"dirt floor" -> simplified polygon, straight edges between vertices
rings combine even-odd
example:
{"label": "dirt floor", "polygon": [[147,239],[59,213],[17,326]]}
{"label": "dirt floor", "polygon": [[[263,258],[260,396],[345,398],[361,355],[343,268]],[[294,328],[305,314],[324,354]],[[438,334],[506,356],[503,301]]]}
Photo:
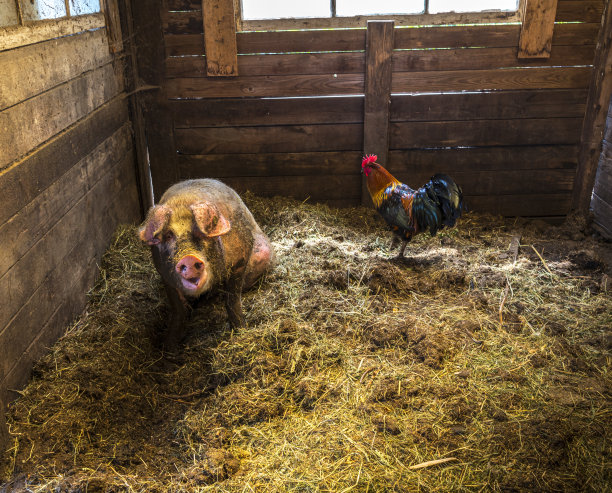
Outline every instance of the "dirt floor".
{"label": "dirt floor", "polygon": [[266,200],[248,196],[245,200],[273,242],[277,257],[275,268],[243,299],[248,327],[230,331],[220,295],[203,301],[193,315],[185,344],[175,355],[162,352],[158,341],[168,310],[161,282],[132,226],[120,228],[101,264],[101,275],[83,315],[35,369],[31,383],[11,408],[8,421],[13,442],[0,471],[0,491],[106,492],[235,491],[611,491],[611,453],[612,245],[594,236],[587,223],[576,216],[557,228],[543,223],[466,213],[454,229],[440,231],[436,237],[420,235],[407,247],[407,261],[394,261],[389,232],[373,210],[364,208],[338,210],[281,199]]}

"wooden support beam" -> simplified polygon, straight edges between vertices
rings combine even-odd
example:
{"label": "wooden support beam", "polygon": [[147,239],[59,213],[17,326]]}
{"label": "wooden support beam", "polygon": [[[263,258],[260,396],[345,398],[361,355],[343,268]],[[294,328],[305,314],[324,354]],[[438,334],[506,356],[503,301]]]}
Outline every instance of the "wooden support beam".
{"label": "wooden support beam", "polygon": [[123,39],[121,27],[121,22],[118,3],[117,0],[103,0],[102,7],[105,18],[106,30],[109,42],[109,49],[112,54],[123,52]]}
{"label": "wooden support beam", "polygon": [[9,438],[8,430],[5,417],[6,407],[1,397],[3,391],[0,395],[0,460],[4,459],[4,455],[8,446]]}
{"label": "wooden support beam", "polygon": [[236,25],[233,0],[202,0],[203,21],[207,71],[207,76],[238,76],[236,32]]}
{"label": "wooden support beam", "polygon": [[[367,26],[366,51],[365,95],[364,110],[364,139],[363,146],[364,154],[377,154],[378,162],[386,166],[387,164],[389,136],[389,120],[392,71],[392,58],[394,27],[394,21],[368,21]],[[369,203],[370,199],[364,180],[362,180],[362,203]]]}
{"label": "wooden support beam", "polygon": [[602,143],[608,108],[612,91],[612,3],[607,1],[602,18],[601,28],[595,55],[593,74],[588,95],[586,112],[583,123],[577,171],[572,202],[572,209],[587,211],[590,204]]}
{"label": "wooden support beam", "polygon": [[557,7],[557,0],[525,0],[522,21],[522,25],[519,40],[518,58],[546,58],[550,57],[554,25]]}

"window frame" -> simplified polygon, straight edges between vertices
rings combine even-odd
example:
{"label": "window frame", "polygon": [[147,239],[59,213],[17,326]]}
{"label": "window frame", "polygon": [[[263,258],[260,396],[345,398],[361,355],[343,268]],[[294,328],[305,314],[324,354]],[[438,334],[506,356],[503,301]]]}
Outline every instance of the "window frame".
{"label": "window frame", "polygon": [[388,14],[344,17],[306,18],[291,18],[246,20],[242,18],[242,0],[233,0],[236,18],[237,31],[269,31],[306,29],[331,29],[364,28],[369,20],[395,20],[395,27],[402,26],[458,25],[483,24],[518,24],[522,22],[524,7],[527,0],[519,0],[516,11],[507,11],[493,10],[476,12],[423,14],[402,14],[398,15]]}
{"label": "window frame", "polygon": [[99,0],[100,10],[96,12],[81,14],[73,14],[70,10],[70,0],[64,0],[66,14],[59,17],[36,19],[24,19],[22,6],[21,3],[28,0],[12,0],[16,7],[17,23],[0,26],[0,30],[15,29],[26,26],[31,26],[40,23],[45,23],[62,21],[66,21],[72,19],[78,19],[103,15],[105,8],[105,0]]}

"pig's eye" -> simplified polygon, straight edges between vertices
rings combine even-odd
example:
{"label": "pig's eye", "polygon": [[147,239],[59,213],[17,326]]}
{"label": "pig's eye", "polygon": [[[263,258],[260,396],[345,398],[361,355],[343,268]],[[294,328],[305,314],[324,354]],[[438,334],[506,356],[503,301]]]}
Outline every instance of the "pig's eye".
{"label": "pig's eye", "polygon": [[175,238],[175,236],[173,232],[171,231],[169,231],[165,233],[164,237],[164,241],[166,242],[173,241]]}

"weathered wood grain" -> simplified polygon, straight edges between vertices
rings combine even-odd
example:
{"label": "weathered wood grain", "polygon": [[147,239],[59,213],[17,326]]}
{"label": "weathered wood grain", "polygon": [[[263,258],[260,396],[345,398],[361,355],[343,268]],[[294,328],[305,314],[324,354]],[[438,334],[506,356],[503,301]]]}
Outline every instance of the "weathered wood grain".
{"label": "weathered wood grain", "polygon": [[363,94],[364,82],[363,74],[327,74],[323,75],[267,76],[241,77],[229,79],[215,79],[192,78],[170,79],[166,82],[167,95],[170,99],[187,98],[255,97],[291,97]]}
{"label": "weathered wood grain", "polygon": [[589,82],[592,71],[591,67],[539,67],[537,68],[522,68],[499,70],[470,70],[415,72],[397,72],[393,74],[392,89],[393,93],[413,92],[488,90],[546,89],[582,89],[588,87]]}
{"label": "weathered wood grain", "polygon": [[[599,160],[597,173],[593,191],[598,197],[612,207],[612,145],[604,141],[601,155]],[[598,214],[594,210],[595,218],[598,219]]]}
{"label": "weathered wood grain", "polygon": [[127,122],[124,126],[71,168],[5,223],[0,225],[0,237],[7,239],[3,243],[4,248],[0,250],[0,278],[47,233],[50,228],[58,221],[88,192],[108,169],[100,164],[109,161],[113,163],[121,161],[126,155],[131,153],[131,126]]}
{"label": "weathered wood grain", "polygon": [[302,200],[308,199],[315,202],[333,200],[359,200],[361,175],[357,174],[347,175],[331,175],[306,176],[304,177],[298,176],[249,177],[224,178],[224,182],[241,193],[248,191],[261,196],[287,196]]}
{"label": "weathered wood grain", "polygon": [[594,194],[592,199],[591,206],[594,216],[594,226],[599,231],[608,239],[612,239],[612,205],[608,202],[600,197],[596,194]]}
{"label": "weathered wood grain", "polygon": [[446,173],[452,175],[458,172],[500,171],[512,171],[519,177],[523,170],[548,169],[576,170],[578,151],[578,145],[557,145],[551,146],[539,145],[534,146],[475,147],[465,148],[435,149],[401,150],[392,150],[389,154],[390,165],[402,176],[418,173],[425,175],[432,175],[437,172]]}
{"label": "weathered wood grain", "polygon": [[363,124],[345,124],[339,125],[329,124],[327,125],[305,125],[262,127],[237,127],[177,129],[175,137],[178,152],[184,154],[233,153],[250,153],[336,151],[354,151],[362,149],[363,129]]}
{"label": "weathered wood grain", "polygon": [[557,5],[557,0],[524,0],[523,9],[523,17],[519,40],[518,58],[546,58],[550,56]]}
{"label": "weathered wood grain", "polygon": [[532,118],[580,117],[584,114],[587,92],[585,88],[576,90],[532,90],[434,94],[396,95],[392,97],[390,119],[395,122],[402,121],[435,121]]}
{"label": "weathered wood grain", "polygon": [[591,193],[593,187],[607,115],[612,113],[612,49],[612,7],[608,1],[606,5],[599,36],[594,64],[594,72],[590,84],[584,121],[581,138],[581,149],[574,193],[572,207],[579,210],[588,210]]}
{"label": "weathered wood grain", "polygon": [[[357,51],[365,51],[365,29],[349,29],[337,31],[313,31],[245,32],[237,34],[238,54],[257,54]],[[394,49],[484,47],[510,47],[516,49],[519,37],[520,25],[478,25],[476,26],[441,26],[414,28],[396,28],[394,35]],[[568,45],[595,45],[600,26],[598,22],[583,24],[560,24],[556,26],[552,42],[554,47]],[[203,34],[167,34],[164,38],[167,56],[181,56],[202,55],[204,51]]]}
{"label": "weathered wood grain", "polygon": [[541,217],[554,216],[564,216],[569,212],[571,201],[571,193],[548,194],[542,193],[536,194],[503,195],[489,196],[466,196],[465,200],[469,205],[471,211],[478,212],[485,212],[507,216]]}
{"label": "weathered wood grain", "polygon": [[[588,87],[591,71],[589,67],[544,67],[540,68],[521,68],[506,70],[471,70],[416,72],[397,72],[393,74],[392,89],[393,93],[415,92],[485,90],[546,89],[579,89]],[[263,76],[240,77],[229,80],[194,78],[169,79],[166,83],[168,97],[172,99],[191,98],[281,97],[326,96],[364,94],[364,76],[359,74],[328,74],[323,75]]]}
{"label": "weathered wood grain", "polygon": [[[376,154],[383,162],[387,161],[389,134],[389,110],[391,95],[392,57],[394,25],[393,21],[369,21],[367,25],[366,52],[365,93],[363,132],[364,130],[363,145],[364,155]],[[369,193],[362,181],[361,188],[362,203],[369,203]]]}
{"label": "weathered wood grain", "polygon": [[97,109],[65,131],[42,146],[21,161],[15,163],[0,173],[0,195],[3,199],[3,205],[0,209],[0,224],[4,223],[12,216],[34,199],[80,160],[84,158],[106,139],[120,128],[129,119],[125,100],[119,96]]}
{"label": "weathered wood grain", "polygon": [[319,152],[285,153],[231,154],[180,155],[178,161],[181,176],[200,177],[206,176],[219,178],[257,176],[301,176],[337,174],[341,175],[359,173],[362,151],[350,151],[348,152]]}
{"label": "weathered wood grain", "polygon": [[392,123],[390,129],[390,149],[433,147],[485,146],[577,144],[579,140],[579,133],[582,122],[581,118],[490,120],[481,120],[452,122],[416,122]]}
{"label": "weathered wood grain", "polygon": [[[6,274],[0,280],[0,291],[4,300],[0,313],[0,373],[7,375],[47,320],[71,294],[78,295],[73,290],[90,258],[95,255],[99,257],[108,244],[110,233],[118,223],[120,218],[134,218],[139,216],[134,175],[133,156],[129,155],[112,167],[87,195],[81,198],[66,215],[52,227],[42,239]],[[115,210],[110,209],[114,199],[112,189],[122,201]],[[135,204],[136,210],[129,210]]]}
{"label": "weathered wood grain", "polygon": [[207,71],[207,76],[238,76],[236,36],[236,29],[233,0],[202,0],[203,22]]}
{"label": "weathered wood grain", "polygon": [[52,40],[11,50],[0,52],[0,110],[16,104],[40,93],[72,79],[86,72],[107,64],[112,61],[108,48],[108,41],[104,29],[92,32],[86,32],[76,35]]}
{"label": "weathered wood grain", "polygon": [[91,30],[99,29],[105,27],[105,19],[102,13],[91,14],[68,18],[54,19],[29,23],[23,25],[0,28],[0,51],[8,50],[53,39],[76,34]]}
{"label": "weathered wood grain", "polygon": [[363,123],[363,96],[355,97],[319,97],[315,99],[307,98],[243,99],[213,99],[178,101],[171,101],[170,108],[175,128],[184,128],[206,126],[240,126],[306,124],[329,123]]}
{"label": "weathered wood grain", "polygon": [[115,96],[123,89],[123,80],[115,74],[112,63],[86,73],[62,85],[33,97],[0,112],[0,126],[3,130],[0,134],[0,169],[29,152],[44,142],[53,137]]}
{"label": "weathered wood grain", "polygon": [[[594,46],[558,46],[546,60],[516,59],[516,48],[462,48],[458,49],[395,51],[393,55],[393,71],[474,70],[517,67],[590,65],[593,61],[594,53]],[[238,60],[238,71],[243,76],[268,75],[290,75],[344,73],[363,73],[365,69],[365,52],[350,52],[348,53],[320,53],[256,55],[239,55]],[[166,76],[170,78],[191,77],[206,77],[206,63],[204,55],[199,57],[171,57],[166,60]]]}

